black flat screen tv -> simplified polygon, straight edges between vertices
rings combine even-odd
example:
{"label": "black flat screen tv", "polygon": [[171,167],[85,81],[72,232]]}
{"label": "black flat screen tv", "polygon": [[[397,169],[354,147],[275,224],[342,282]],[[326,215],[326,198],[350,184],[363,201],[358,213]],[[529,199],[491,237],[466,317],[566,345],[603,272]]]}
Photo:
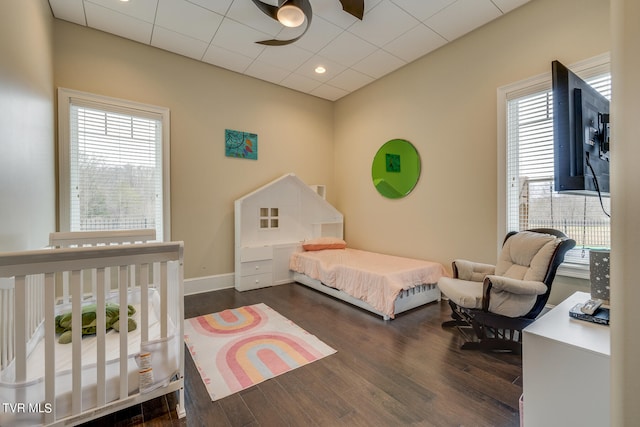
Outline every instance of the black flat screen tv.
{"label": "black flat screen tv", "polygon": [[552,61],[552,70],[554,148],[554,185],[557,192],[601,197],[609,195],[609,100],[558,61]]}

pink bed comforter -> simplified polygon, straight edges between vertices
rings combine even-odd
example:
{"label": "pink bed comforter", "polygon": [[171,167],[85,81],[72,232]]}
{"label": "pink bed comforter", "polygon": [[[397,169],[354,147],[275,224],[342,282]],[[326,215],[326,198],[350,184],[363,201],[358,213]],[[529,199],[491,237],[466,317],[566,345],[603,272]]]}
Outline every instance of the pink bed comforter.
{"label": "pink bed comforter", "polygon": [[293,253],[290,259],[290,269],[294,271],[320,281],[326,285],[343,291],[354,297],[364,301],[379,311],[392,318],[394,317],[394,303],[400,292],[422,284],[429,284],[436,283],[440,277],[448,275],[443,265],[439,263],[415,259],[393,256],[347,248]]}

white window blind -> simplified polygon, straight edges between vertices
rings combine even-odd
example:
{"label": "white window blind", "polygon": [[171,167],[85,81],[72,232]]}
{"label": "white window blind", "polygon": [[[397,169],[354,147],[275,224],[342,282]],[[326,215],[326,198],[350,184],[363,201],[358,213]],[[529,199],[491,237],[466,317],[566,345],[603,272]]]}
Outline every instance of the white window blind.
{"label": "white window blind", "polygon": [[[521,89],[511,95],[507,94],[507,108],[506,152],[507,168],[506,174],[507,186],[507,230],[522,230],[530,228],[554,228],[562,231],[576,241],[576,247],[565,256],[565,263],[588,264],[588,252],[589,248],[610,247],[610,219],[603,211],[610,213],[610,199],[603,198],[604,211],[598,197],[583,196],[560,194],[554,191],[553,116],[553,101],[550,80],[547,84],[532,86],[529,91]],[[589,77],[584,79],[610,100],[611,90],[610,73]]]}
{"label": "white window blind", "polygon": [[165,125],[166,117],[162,112],[140,109],[139,104],[134,108],[118,103],[105,102],[71,94],[64,105],[68,112],[68,132],[61,145],[65,153],[61,157],[61,172],[68,178],[61,181],[61,205],[66,204],[62,212],[61,223],[67,225],[60,228],[73,231],[109,230],[147,228],[155,229],[158,241],[165,238],[166,205],[165,176],[168,172],[165,161]]}

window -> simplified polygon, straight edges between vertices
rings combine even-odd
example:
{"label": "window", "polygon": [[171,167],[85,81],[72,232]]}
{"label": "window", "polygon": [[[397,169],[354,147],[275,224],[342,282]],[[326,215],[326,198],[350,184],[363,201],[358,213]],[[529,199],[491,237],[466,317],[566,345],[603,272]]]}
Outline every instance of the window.
{"label": "window", "polygon": [[[504,152],[506,169],[502,178],[506,192],[503,210],[504,214],[502,231],[544,227],[559,229],[576,241],[576,247],[565,256],[565,263],[561,273],[586,278],[586,269],[589,261],[588,252],[590,248],[610,247],[610,220],[605,212],[610,213],[610,198],[602,198],[602,207],[599,197],[560,194],[554,191],[553,118],[551,79],[550,74],[499,90],[499,102],[506,111],[499,113],[499,117],[504,117]],[[571,69],[610,99],[611,83],[607,60],[599,59]]]}
{"label": "window", "polygon": [[259,208],[260,216],[259,221],[260,229],[275,229],[279,228],[279,208]]}
{"label": "window", "polygon": [[60,227],[62,231],[80,231],[153,228],[159,241],[170,239],[169,204],[169,109],[150,106],[63,89],[58,90],[60,161]]}

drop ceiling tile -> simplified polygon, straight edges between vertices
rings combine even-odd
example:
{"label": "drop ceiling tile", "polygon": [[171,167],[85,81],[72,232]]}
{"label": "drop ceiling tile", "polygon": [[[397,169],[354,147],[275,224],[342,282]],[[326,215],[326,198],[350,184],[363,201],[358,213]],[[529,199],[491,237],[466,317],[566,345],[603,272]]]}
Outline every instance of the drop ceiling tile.
{"label": "drop ceiling tile", "polygon": [[162,27],[204,42],[210,42],[223,19],[222,15],[215,13],[184,0],[159,0],[158,9],[155,23]]}
{"label": "drop ceiling tile", "polygon": [[294,73],[292,73],[279,83],[284,86],[301,92],[308,93],[322,84],[322,83],[316,80]]}
{"label": "drop ceiling tile", "polygon": [[198,60],[201,60],[208,46],[208,44],[202,41],[194,39],[190,37],[156,26],[153,31],[151,42],[151,45],[156,47]]}
{"label": "drop ceiling tile", "polygon": [[117,12],[92,3],[87,2],[85,5],[85,11],[87,19],[87,26],[145,44],[150,44],[152,30],[152,24]]}
{"label": "drop ceiling tile", "polygon": [[323,84],[309,92],[313,95],[329,100],[334,101],[348,94],[348,92],[342,89],[331,86],[327,84]]}
{"label": "drop ceiling tile", "polygon": [[424,25],[420,24],[391,42],[384,46],[384,49],[392,53],[407,62],[411,62],[424,55],[442,46],[447,42],[443,37]]}
{"label": "drop ceiling tile", "polygon": [[[335,25],[343,29],[348,28],[359,20],[351,15],[343,11],[341,4],[338,0],[310,0],[314,16],[314,20],[318,16]],[[367,9],[366,4],[365,6],[365,12]]]}
{"label": "drop ceiling tile", "polygon": [[234,0],[229,9],[226,16],[231,19],[244,24],[271,36],[270,39],[282,30],[284,26],[264,13],[250,0]]}
{"label": "drop ceiling tile", "polygon": [[377,79],[406,64],[406,62],[399,58],[383,50],[376,50],[376,51],[351,67],[355,70]]}
{"label": "drop ceiling tile", "polygon": [[299,67],[309,59],[310,59],[313,54],[306,50],[300,48],[293,44],[282,46],[266,46],[263,52],[258,56],[257,60],[292,71],[293,71]]}
{"label": "drop ceiling tile", "polygon": [[228,10],[233,0],[188,0],[192,3],[219,14],[224,15]]}
{"label": "drop ceiling tile", "polygon": [[337,37],[319,52],[320,55],[338,63],[342,64],[346,66],[350,66],[358,62],[375,51],[377,47],[346,31]]}
{"label": "drop ceiling tile", "polygon": [[342,89],[348,92],[354,91],[374,81],[375,80],[371,77],[359,72],[352,69],[347,69],[335,77],[328,81],[329,85]]}
{"label": "drop ceiling tile", "polygon": [[515,9],[521,6],[529,1],[530,0],[493,0],[493,3],[503,12],[501,13],[506,13]]}
{"label": "drop ceiling tile", "polygon": [[210,45],[203,56],[202,60],[208,63],[236,72],[243,73],[252,62],[254,59],[226,49],[216,46]]}
{"label": "drop ceiling tile", "polygon": [[227,49],[252,58],[257,58],[260,53],[265,49],[265,46],[254,43],[259,40],[263,40],[270,37],[269,35],[258,31],[252,28],[225,17],[212,41],[213,45]]}
{"label": "drop ceiling tile", "polygon": [[290,74],[290,71],[262,62],[255,60],[247,68],[244,73],[250,76],[263,80],[278,84],[279,83]]}
{"label": "drop ceiling tile", "polygon": [[[344,29],[348,28],[355,23],[360,21],[359,19],[344,11],[341,4],[338,0],[310,0],[313,9],[314,17],[319,16],[336,25]],[[383,0],[364,0],[364,16],[365,15]]]}
{"label": "drop ceiling tile", "polygon": [[[311,52],[316,52],[323,48],[345,30],[319,17],[314,17],[311,26],[303,37],[294,43],[298,47],[305,49]],[[293,36],[299,34],[299,31],[292,33],[286,32],[286,27],[278,36],[278,38],[290,38],[284,35]]]}
{"label": "drop ceiling tile", "polygon": [[158,5],[158,0],[138,0],[125,2],[121,1],[107,0],[88,0],[84,3],[92,3],[115,11],[146,22],[153,23]]}
{"label": "drop ceiling tile", "polygon": [[55,17],[67,21],[85,26],[86,24],[85,14],[82,0],[50,0],[50,5]]}
{"label": "drop ceiling tile", "polygon": [[449,5],[457,0],[431,0],[427,1],[405,0],[390,0],[395,4],[420,21],[424,21]]}
{"label": "drop ceiling tile", "polygon": [[364,0],[364,13],[365,15],[383,0]]}
{"label": "drop ceiling tile", "polygon": [[429,27],[441,35],[449,41],[453,40],[475,29],[500,16],[502,12],[489,0],[459,0],[423,22]]}
{"label": "drop ceiling tile", "polygon": [[386,44],[420,23],[419,21],[388,0],[384,0],[366,14],[365,20],[357,22],[349,27],[348,31],[373,44],[380,47]]}

